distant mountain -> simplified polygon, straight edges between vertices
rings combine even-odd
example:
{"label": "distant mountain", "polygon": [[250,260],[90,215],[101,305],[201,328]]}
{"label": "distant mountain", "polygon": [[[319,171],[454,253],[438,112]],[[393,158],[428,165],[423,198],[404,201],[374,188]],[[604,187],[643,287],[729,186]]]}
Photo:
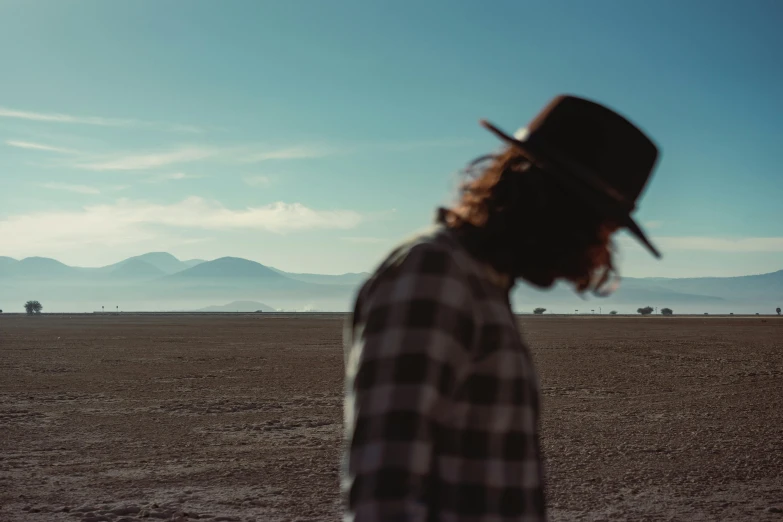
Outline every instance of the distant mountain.
{"label": "distant mountain", "polygon": [[182,261],[182,264],[187,268],[189,268],[205,262],[206,262],[206,260],[200,259],[192,259],[190,260]]}
{"label": "distant mountain", "polygon": [[250,313],[259,311],[264,312],[275,312],[275,309],[263,303],[252,301],[235,301],[225,305],[209,306],[196,311],[203,312],[237,312]]}
{"label": "distant mountain", "polygon": [[[38,299],[48,311],[93,311],[104,305],[117,306],[124,310],[188,310],[231,300],[230,307],[243,302],[272,302],[282,310],[348,311],[358,288],[371,274],[367,273],[350,273],[339,275],[291,273],[242,258],[224,257],[209,261],[198,259],[182,261],[167,252],[153,252],[129,258],[109,266],[94,268],[71,267],[51,258],[32,257],[19,260],[0,256],[0,308],[15,309],[27,299]],[[516,311],[530,311],[541,305],[556,313],[571,313],[575,310],[616,309],[622,313],[631,313],[641,306],[670,307],[677,313],[774,313],[775,306],[783,306],[783,270],[772,273],[728,278],[717,277],[676,279],[660,278],[624,278],[619,289],[611,297],[578,296],[566,285],[561,284],[550,290],[542,291],[523,284],[518,284],[510,297]],[[254,304],[240,310],[264,309]]]}
{"label": "distant mountain", "polygon": [[[659,278],[655,280],[656,285],[667,290],[674,290],[682,292],[713,295],[728,300],[753,301],[775,296],[783,302],[783,270],[772,273],[734,277],[720,277],[686,278],[671,279]],[[645,279],[636,279],[632,280],[644,285]]]}
{"label": "distant mountain", "polygon": [[166,279],[173,281],[180,281],[190,279],[212,280],[217,279],[241,279],[245,278],[252,279],[283,280],[287,278],[278,272],[259,263],[241,258],[231,257],[224,257],[211,261],[203,262],[185,270],[170,275]]}
{"label": "distant mountain", "polygon": [[71,267],[53,259],[41,257],[29,257],[18,261],[5,257],[0,265],[0,277],[13,278],[36,279],[49,279],[73,276],[79,273],[79,269]]}
{"label": "distant mountain", "polygon": [[152,279],[165,276],[166,272],[148,262],[143,261],[140,257],[129,259],[115,267],[109,274],[114,278],[123,279]]}
{"label": "distant mountain", "polygon": [[311,274],[307,273],[296,273],[286,272],[269,266],[269,268],[289,278],[305,282],[329,285],[333,284],[344,285],[358,285],[363,283],[371,274],[367,272],[355,273],[348,273],[337,275]]}
{"label": "distant mountain", "polygon": [[164,252],[151,252],[141,255],[132,257],[111,265],[106,266],[98,269],[107,272],[113,272],[120,267],[128,263],[132,263],[143,262],[158,269],[163,274],[172,274],[187,269],[194,265],[181,261],[171,254]]}

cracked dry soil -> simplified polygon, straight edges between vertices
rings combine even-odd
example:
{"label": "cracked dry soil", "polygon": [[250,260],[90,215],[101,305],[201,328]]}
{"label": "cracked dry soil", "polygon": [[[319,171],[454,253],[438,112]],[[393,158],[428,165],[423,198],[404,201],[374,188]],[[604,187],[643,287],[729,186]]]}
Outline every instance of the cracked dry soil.
{"label": "cracked dry soil", "polygon": [[[338,475],[342,410],[342,315],[111,315],[0,316],[0,521],[130,522],[140,520],[278,521],[339,520]],[[543,385],[543,439],[549,479],[548,498],[552,520],[783,520],[783,319],[707,318],[545,317],[520,318],[524,335],[531,345]]]}

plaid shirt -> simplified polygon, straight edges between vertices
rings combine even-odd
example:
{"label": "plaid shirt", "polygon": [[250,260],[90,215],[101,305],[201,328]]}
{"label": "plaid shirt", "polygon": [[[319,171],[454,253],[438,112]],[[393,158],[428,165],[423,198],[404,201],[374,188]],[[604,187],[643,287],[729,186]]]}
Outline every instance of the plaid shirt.
{"label": "plaid shirt", "polygon": [[531,357],[523,344],[508,299],[508,290],[493,283],[487,268],[471,257],[449,229],[437,226],[396,248],[359,291],[352,317],[346,327],[346,367],[345,428],[341,487],[346,521],[433,521],[465,522],[546,521],[543,468],[538,435],[539,387]]}

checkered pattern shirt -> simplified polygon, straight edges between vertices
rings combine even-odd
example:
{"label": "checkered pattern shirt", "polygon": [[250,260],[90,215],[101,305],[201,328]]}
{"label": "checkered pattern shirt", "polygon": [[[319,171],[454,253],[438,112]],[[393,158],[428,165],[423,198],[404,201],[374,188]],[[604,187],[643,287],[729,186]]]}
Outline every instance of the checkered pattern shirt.
{"label": "checkered pattern shirt", "polygon": [[361,288],[345,332],[346,376],[343,462],[341,486],[345,521],[365,522],[416,521],[481,522],[530,521],[546,521],[543,468],[538,434],[539,386],[530,355],[522,341],[508,299],[508,290],[492,283],[487,268],[468,254],[452,231],[439,225],[396,248]]}

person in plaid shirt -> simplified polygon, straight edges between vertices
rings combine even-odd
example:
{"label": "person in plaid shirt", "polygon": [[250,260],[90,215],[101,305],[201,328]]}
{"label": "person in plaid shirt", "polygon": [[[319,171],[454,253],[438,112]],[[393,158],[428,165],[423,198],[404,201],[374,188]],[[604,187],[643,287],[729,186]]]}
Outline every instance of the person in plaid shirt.
{"label": "person in plaid shirt", "polygon": [[345,521],[537,522],[546,520],[545,475],[539,435],[540,387],[531,355],[521,338],[508,296],[518,278],[545,289],[560,279],[572,283],[577,292],[591,291],[604,296],[614,284],[610,236],[621,227],[630,230],[655,256],[660,256],[630,215],[658,160],[658,147],[639,129],[608,107],[574,96],[558,96],[525,128],[512,137],[486,122],[481,123],[508,145],[498,153],[480,158],[469,166],[470,176],[455,207],[439,209],[435,225],[396,246],[360,289],[345,334],[346,355],[344,439],[341,485]]}

